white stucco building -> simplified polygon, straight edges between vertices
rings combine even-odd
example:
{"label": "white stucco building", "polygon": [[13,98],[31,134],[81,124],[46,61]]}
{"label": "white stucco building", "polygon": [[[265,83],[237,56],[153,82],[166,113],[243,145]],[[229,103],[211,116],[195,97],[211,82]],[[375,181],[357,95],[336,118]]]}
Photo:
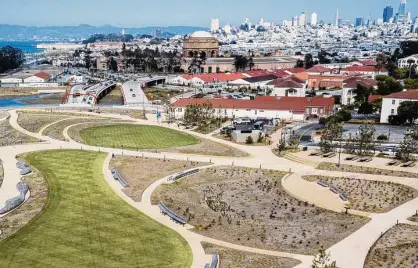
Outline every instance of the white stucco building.
{"label": "white stucco building", "polygon": [[398,111],[398,108],[402,102],[407,101],[418,101],[418,90],[411,90],[407,91],[404,91],[396,93],[386,96],[383,97],[382,104],[382,109],[381,114],[380,123],[388,123],[389,121],[389,116],[393,115],[397,115]]}

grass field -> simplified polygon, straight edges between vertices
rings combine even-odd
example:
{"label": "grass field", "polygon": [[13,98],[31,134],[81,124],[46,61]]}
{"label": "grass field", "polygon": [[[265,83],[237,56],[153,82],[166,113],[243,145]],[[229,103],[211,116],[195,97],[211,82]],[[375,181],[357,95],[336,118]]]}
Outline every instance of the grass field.
{"label": "grass field", "polygon": [[80,132],[80,137],[82,138],[83,142],[89,145],[107,147],[121,148],[122,147],[128,149],[158,149],[191,145],[199,143],[199,140],[191,135],[174,130],[157,126],[132,125],[126,124],[121,125],[101,126],[86,128]]}
{"label": "grass field", "polygon": [[69,150],[59,150],[31,153],[25,156],[26,161],[43,173],[48,183],[50,192],[48,202],[44,210],[23,228],[15,234],[0,243],[0,267],[126,267],[190,267],[192,260],[191,250],[185,241],[178,234],[154,221],[127,204],[112,190],[103,177],[102,166],[106,154],[96,152]]}

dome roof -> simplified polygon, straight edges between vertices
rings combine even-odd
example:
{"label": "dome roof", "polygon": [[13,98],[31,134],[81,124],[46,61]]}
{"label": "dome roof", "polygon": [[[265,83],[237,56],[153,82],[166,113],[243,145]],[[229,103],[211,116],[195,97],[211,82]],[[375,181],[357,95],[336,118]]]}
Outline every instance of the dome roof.
{"label": "dome roof", "polygon": [[193,38],[213,38],[213,37],[209,32],[203,31],[198,31],[194,32],[191,36]]}

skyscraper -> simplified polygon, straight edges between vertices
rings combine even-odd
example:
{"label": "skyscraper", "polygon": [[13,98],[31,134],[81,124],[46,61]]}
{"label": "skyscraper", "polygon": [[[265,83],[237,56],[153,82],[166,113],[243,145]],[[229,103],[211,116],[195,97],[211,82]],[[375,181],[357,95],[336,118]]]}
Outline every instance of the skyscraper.
{"label": "skyscraper", "polygon": [[219,19],[217,17],[216,19],[212,19],[211,22],[211,29],[210,27],[211,32],[216,32],[220,27]]}
{"label": "skyscraper", "polygon": [[317,12],[316,14],[315,12],[311,14],[311,25],[316,26],[318,22],[318,17]]}
{"label": "skyscraper", "polygon": [[390,6],[388,6],[384,8],[383,15],[383,22],[388,23],[391,17],[392,19],[393,15],[393,8]]}
{"label": "skyscraper", "polygon": [[299,21],[298,25],[301,26],[305,26],[306,24],[307,17],[305,12],[302,12],[299,17]]}
{"label": "skyscraper", "polygon": [[337,8],[335,19],[335,26],[338,27],[339,25],[339,9]]}
{"label": "skyscraper", "polygon": [[364,26],[364,19],[362,18],[356,18],[356,21],[355,26],[358,27]]}
{"label": "skyscraper", "polygon": [[404,18],[407,14],[406,13],[406,8],[407,0],[401,0],[401,4],[400,4],[398,12],[398,16],[404,16]]}

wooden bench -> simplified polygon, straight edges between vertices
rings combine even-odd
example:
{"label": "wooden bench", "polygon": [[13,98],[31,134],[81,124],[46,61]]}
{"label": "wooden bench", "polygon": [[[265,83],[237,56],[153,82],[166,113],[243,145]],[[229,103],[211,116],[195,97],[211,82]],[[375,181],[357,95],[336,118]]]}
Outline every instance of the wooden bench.
{"label": "wooden bench", "polygon": [[361,158],[357,161],[360,162],[370,162],[374,159],[370,157],[364,157],[362,158]]}
{"label": "wooden bench", "polygon": [[190,170],[185,172],[181,172],[174,176],[168,178],[168,181],[176,181],[187,176],[194,174],[199,172],[200,171],[197,167],[197,169]]}
{"label": "wooden bench", "polygon": [[329,186],[325,181],[319,180],[318,179],[317,184],[323,187],[329,187]]}
{"label": "wooden bench", "polygon": [[324,158],[331,158],[336,156],[336,153],[334,152],[330,152],[328,153],[323,155]]}
{"label": "wooden bench", "polygon": [[401,165],[401,167],[414,167],[415,166],[415,162],[413,161],[409,161]]}
{"label": "wooden bench", "polygon": [[310,156],[321,156],[322,154],[322,152],[313,152],[308,155]]}
{"label": "wooden bench", "polygon": [[387,163],[389,164],[386,165],[392,166],[396,166],[400,164],[400,161],[396,160],[393,160]]}

